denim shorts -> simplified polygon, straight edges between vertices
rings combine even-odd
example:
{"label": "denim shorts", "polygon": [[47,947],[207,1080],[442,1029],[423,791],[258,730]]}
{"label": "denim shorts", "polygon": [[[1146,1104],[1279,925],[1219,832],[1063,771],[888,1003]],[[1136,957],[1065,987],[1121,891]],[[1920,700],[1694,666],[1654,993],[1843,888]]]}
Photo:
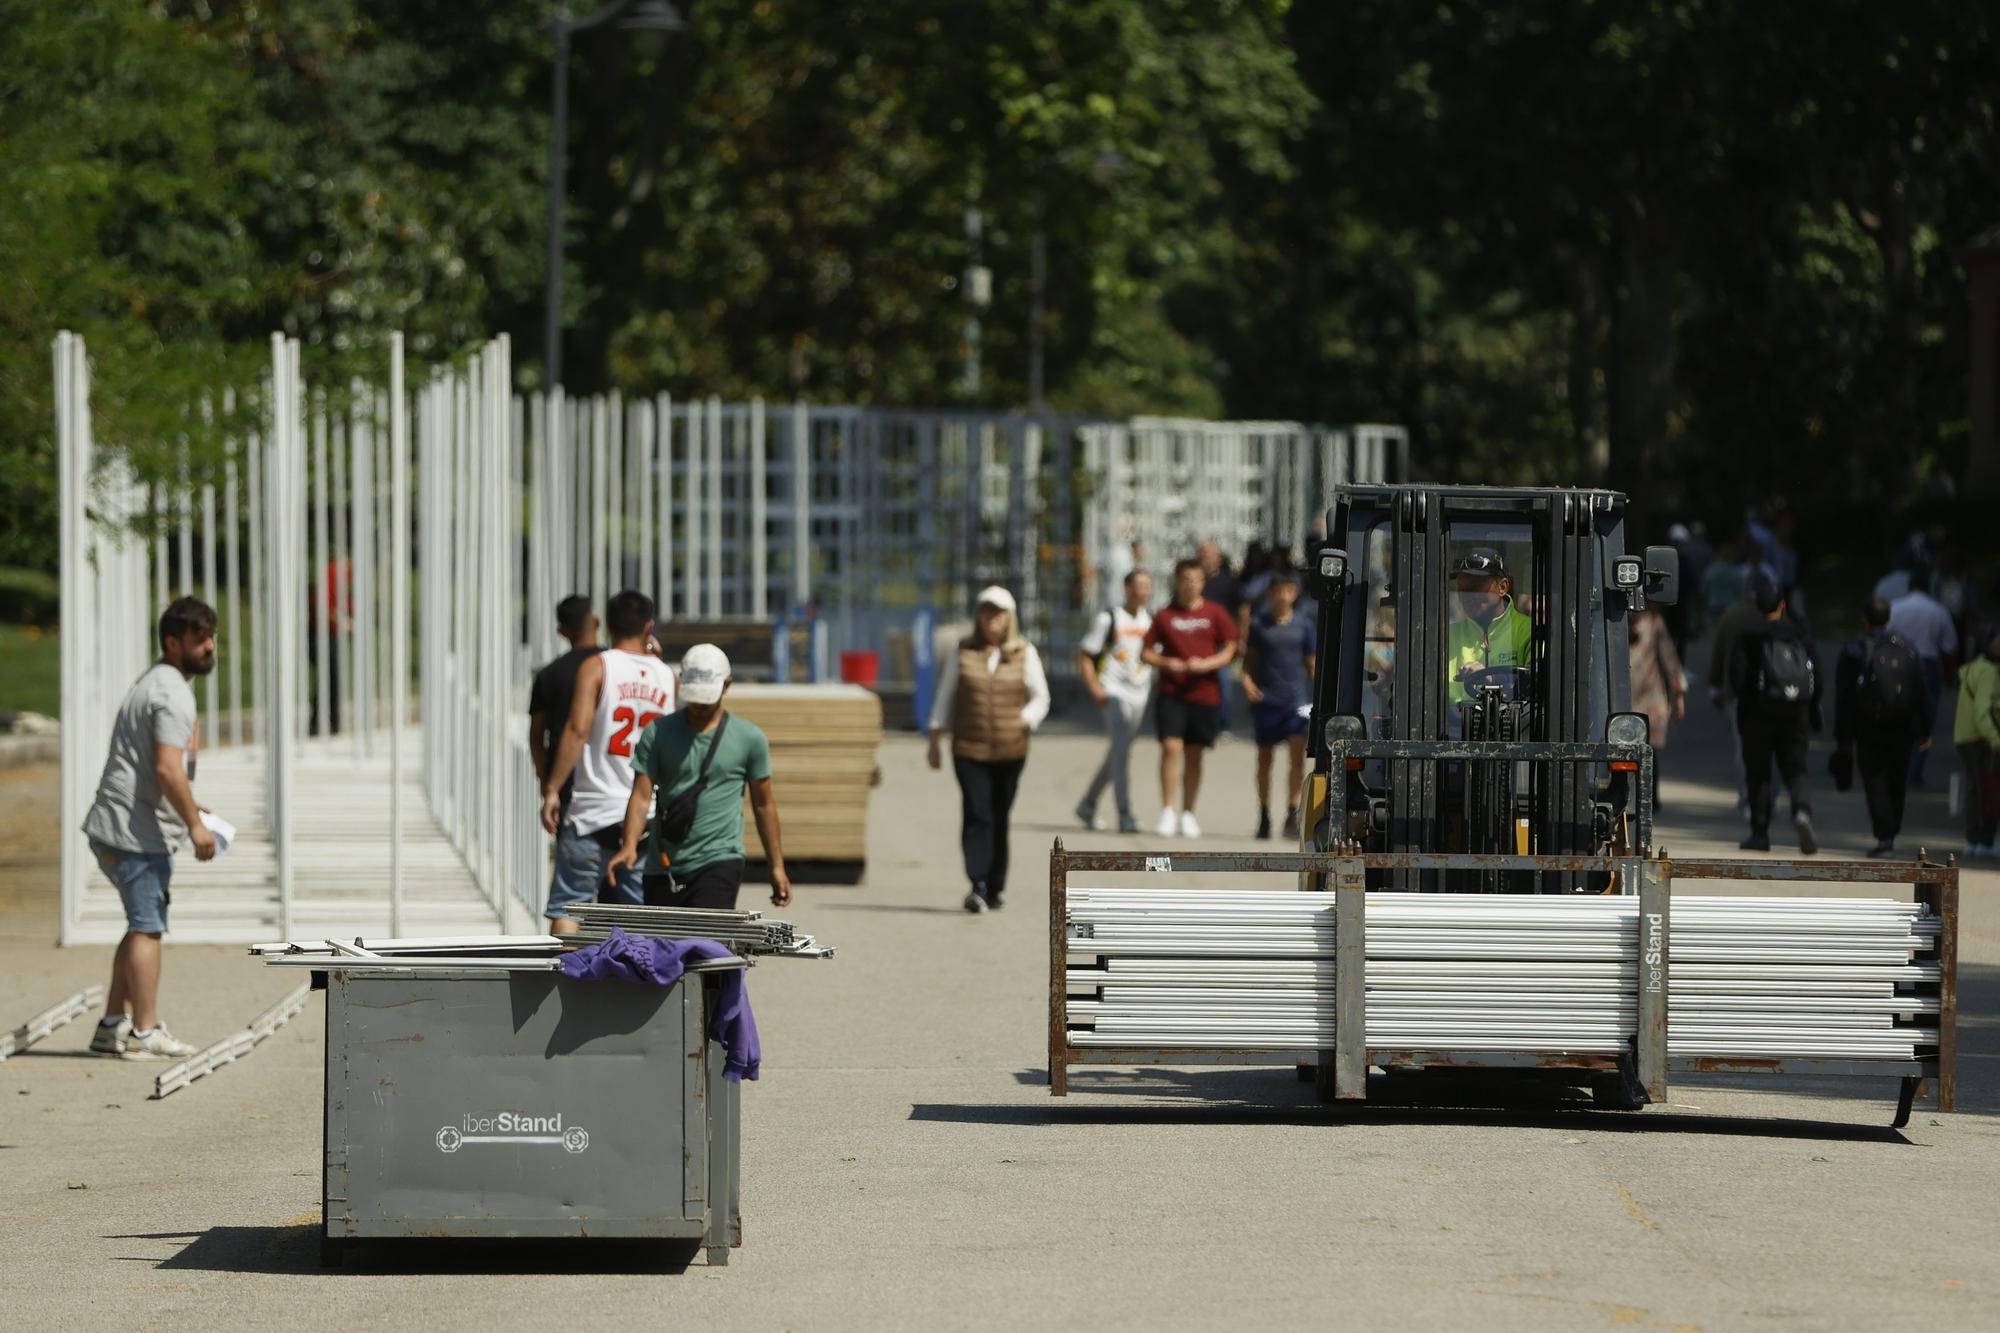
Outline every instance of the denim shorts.
{"label": "denim shorts", "polygon": [[552,920],[571,919],[570,908],[578,903],[598,901],[638,904],[643,902],[643,876],[636,866],[621,873],[615,886],[605,880],[605,869],[618,844],[615,840],[608,848],[599,838],[601,833],[610,838],[618,834],[616,827],[594,833],[577,833],[565,820],[556,834],[554,872],[545,917]]}
{"label": "denim shorts", "polygon": [[173,859],[169,854],[136,852],[110,846],[92,838],[90,845],[100,867],[119,892],[130,931],[149,934],[166,933]]}

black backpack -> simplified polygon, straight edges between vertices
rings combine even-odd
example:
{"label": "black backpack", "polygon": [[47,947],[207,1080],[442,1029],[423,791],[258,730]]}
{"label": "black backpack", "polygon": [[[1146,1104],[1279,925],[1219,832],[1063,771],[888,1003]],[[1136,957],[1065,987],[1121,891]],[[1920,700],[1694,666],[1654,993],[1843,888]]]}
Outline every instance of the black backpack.
{"label": "black backpack", "polygon": [[1856,700],[1859,716],[1872,726],[1879,727],[1908,723],[1919,713],[1923,686],[1917,657],[1910,645],[1898,634],[1881,634],[1866,642]]}
{"label": "black backpack", "polygon": [[1763,704],[1773,707],[1800,708],[1810,704],[1814,690],[1814,667],[1805,644],[1797,639],[1772,635],[1762,641],[1757,695]]}

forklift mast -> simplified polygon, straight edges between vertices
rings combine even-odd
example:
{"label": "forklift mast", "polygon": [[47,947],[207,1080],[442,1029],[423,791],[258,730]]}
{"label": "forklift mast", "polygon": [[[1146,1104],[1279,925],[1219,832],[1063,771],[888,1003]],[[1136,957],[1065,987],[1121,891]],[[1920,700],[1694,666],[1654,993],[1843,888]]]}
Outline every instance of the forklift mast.
{"label": "forklift mast", "polygon": [[[1316,771],[1325,774],[1341,823],[1316,831],[1320,840],[1358,840],[1375,851],[1589,856],[1610,850],[1644,853],[1650,849],[1651,759],[1642,716],[1631,712],[1627,617],[1677,595],[1678,557],[1670,546],[1627,556],[1624,497],[1610,491],[1428,486],[1341,487],[1327,516],[1327,538],[1309,562],[1307,583],[1319,610],[1318,671],[1310,742]],[[1508,618],[1533,622],[1526,661],[1484,662],[1490,628],[1471,622],[1455,600],[1453,574],[1467,563],[1504,571]],[[1565,877],[1470,870],[1455,874],[1433,871],[1389,877],[1382,887],[1465,890],[1560,891],[1582,887]],[[1638,741],[1641,762],[1608,756],[1604,746]],[[1336,744],[1346,773],[1332,771]]]}

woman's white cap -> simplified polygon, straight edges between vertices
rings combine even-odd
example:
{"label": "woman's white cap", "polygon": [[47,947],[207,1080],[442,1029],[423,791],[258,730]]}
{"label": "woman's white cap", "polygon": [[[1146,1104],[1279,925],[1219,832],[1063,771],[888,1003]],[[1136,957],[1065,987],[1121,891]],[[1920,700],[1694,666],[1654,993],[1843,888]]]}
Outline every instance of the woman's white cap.
{"label": "woman's white cap", "polygon": [[1011,615],[1017,614],[1017,605],[1015,599],[1009,590],[1000,585],[989,585],[978,594],[976,605],[980,607],[991,606],[1003,609]]}

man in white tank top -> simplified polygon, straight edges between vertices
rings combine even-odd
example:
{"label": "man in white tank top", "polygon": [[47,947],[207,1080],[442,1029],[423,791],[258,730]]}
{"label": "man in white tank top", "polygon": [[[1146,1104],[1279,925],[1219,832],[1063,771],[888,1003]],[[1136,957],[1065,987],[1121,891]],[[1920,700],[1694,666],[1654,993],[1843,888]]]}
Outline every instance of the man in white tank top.
{"label": "man in white tank top", "polygon": [[[557,835],[555,869],[546,915],[555,934],[573,933],[578,926],[568,909],[576,903],[597,899],[638,904],[643,901],[643,880],[638,868],[628,868],[607,880],[606,864],[622,843],[622,829],[634,782],[632,754],[647,726],[676,709],[676,684],[671,668],[647,651],[654,615],[652,600],[633,590],[614,594],[605,608],[612,647],[580,663],[569,717],[559,741],[556,756],[542,785],[544,829]],[[574,784],[565,816],[560,792],[574,773]]]}

